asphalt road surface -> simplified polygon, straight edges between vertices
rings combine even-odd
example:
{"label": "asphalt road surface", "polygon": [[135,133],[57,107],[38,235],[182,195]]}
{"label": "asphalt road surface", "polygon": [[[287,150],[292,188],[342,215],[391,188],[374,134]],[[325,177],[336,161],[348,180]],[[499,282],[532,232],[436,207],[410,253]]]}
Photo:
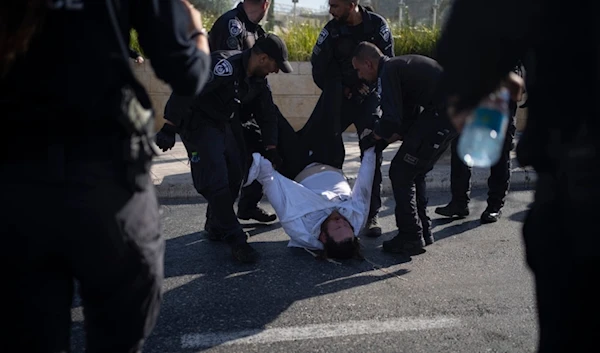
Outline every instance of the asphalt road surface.
{"label": "asphalt road surface", "polygon": [[[164,297],[160,318],[143,351],[155,353],[178,352],[385,352],[429,353],[535,352],[537,328],[532,277],[525,263],[521,233],[522,222],[533,196],[533,191],[510,191],[500,222],[481,225],[478,218],[485,208],[485,190],[473,191],[470,217],[451,221],[434,214],[433,209],[448,202],[449,194],[430,194],[430,213],[434,221],[435,243],[423,254],[409,259],[381,252],[381,242],[394,236],[393,198],[385,199],[381,220],[384,235],[377,239],[362,239],[365,261],[353,260],[337,263],[316,260],[307,251],[287,247],[288,238],[278,222],[268,226],[245,223],[251,236],[250,242],[261,254],[260,262],[251,266],[234,263],[227,245],[202,238],[198,233],[203,227],[206,204],[203,199],[165,201],[161,207],[166,242]],[[73,306],[73,352],[83,352],[82,312],[77,299]]]}

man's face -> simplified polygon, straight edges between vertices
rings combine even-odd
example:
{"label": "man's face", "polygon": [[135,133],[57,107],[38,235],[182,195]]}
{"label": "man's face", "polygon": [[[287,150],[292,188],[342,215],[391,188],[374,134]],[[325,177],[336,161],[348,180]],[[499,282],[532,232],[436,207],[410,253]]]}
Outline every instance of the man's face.
{"label": "man's face", "polygon": [[347,22],[347,20],[350,14],[354,9],[355,5],[353,3],[342,0],[329,0],[329,12],[335,20],[339,21],[339,22],[343,23]]}
{"label": "man's face", "polygon": [[374,65],[370,61],[366,60],[361,60],[356,57],[352,59],[352,64],[357,73],[358,77],[363,80],[369,83],[374,83],[377,79],[377,71]]}
{"label": "man's face", "polygon": [[258,65],[254,71],[253,76],[256,77],[264,78],[271,73],[279,73],[279,67],[274,59],[265,54],[260,54],[259,58]]}
{"label": "man's face", "polygon": [[328,235],[327,236],[335,242],[340,243],[354,238],[354,232],[352,228],[347,219],[340,214],[336,210],[328,217],[327,221],[326,230]]}
{"label": "man's face", "polygon": [[268,0],[267,0],[263,2],[261,6],[262,6],[261,10],[258,14],[257,23],[258,23],[263,20],[267,13],[270,5],[270,1]]}

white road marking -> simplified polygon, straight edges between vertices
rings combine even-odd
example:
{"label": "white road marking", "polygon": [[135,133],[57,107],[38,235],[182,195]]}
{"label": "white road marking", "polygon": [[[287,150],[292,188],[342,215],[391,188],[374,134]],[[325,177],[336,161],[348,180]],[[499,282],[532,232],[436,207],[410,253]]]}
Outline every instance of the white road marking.
{"label": "white road marking", "polygon": [[419,318],[409,317],[383,321],[375,320],[351,321],[334,324],[319,324],[280,328],[255,329],[239,331],[189,334],[181,335],[181,348],[205,348],[223,345],[260,344],[279,342],[360,335],[435,329],[454,327],[460,325],[460,320],[456,318],[445,317]]}

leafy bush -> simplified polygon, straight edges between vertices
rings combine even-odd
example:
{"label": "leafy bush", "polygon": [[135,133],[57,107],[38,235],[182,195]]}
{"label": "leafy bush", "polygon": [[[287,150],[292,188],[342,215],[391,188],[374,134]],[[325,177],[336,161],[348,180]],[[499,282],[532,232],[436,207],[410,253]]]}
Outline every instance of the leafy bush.
{"label": "leafy bush", "polygon": [[[434,49],[440,33],[440,29],[434,29],[426,27],[404,27],[400,28],[392,26],[392,32],[394,39],[394,49],[395,55],[412,54],[419,54],[434,57]],[[321,30],[322,26],[313,24],[303,23],[297,23],[295,24],[290,24],[285,28],[277,28],[276,32],[285,42],[288,48],[290,61],[309,61],[313,47]],[[142,54],[143,52],[139,45],[136,32],[132,29],[130,46]],[[207,15],[203,15],[203,21],[206,28],[210,28],[216,19],[215,16]]]}

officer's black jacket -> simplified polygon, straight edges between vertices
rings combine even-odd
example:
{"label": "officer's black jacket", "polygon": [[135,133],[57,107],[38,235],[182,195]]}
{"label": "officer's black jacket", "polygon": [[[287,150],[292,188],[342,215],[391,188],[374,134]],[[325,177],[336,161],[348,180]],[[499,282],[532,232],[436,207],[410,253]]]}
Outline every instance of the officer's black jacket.
{"label": "officer's black jacket", "polygon": [[218,18],[213,25],[210,31],[210,38],[209,40],[211,51],[224,50],[244,50],[252,48],[258,38],[264,36],[265,32],[261,26],[250,21],[243,8],[242,2],[235,8],[225,13]]}
{"label": "officer's black jacket", "polygon": [[[581,131],[590,131],[589,138],[598,141],[596,132],[600,126],[597,102],[600,90],[600,23],[597,18],[600,3],[596,1],[581,1],[573,6],[564,6],[559,2],[528,0],[489,0],[484,2],[475,0],[455,0],[451,14],[437,46],[437,58],[444,68],[443,89],[449,95],[457,98],[456,108],[460,110],[474,107],[485,95],[494,90],[518,59],[526,57],[526,52],[534,57],[535,78],[527,78],[528,102],[528,114],[526,127],[517,147],[517,156],[521,165],[533,165],[538,172],[556,169],[553,160],[559,154],[549,146],[578,142],[582,144]],[[582,45],[569,45],[568,56],[577,59],[577,64],[565,61],[564,44],[573,42],[574,38],[580,39]]]}
{"label": "officer's black jacket", "polygon": [[360,86],[360,81],[352,65],[352,55],[357,45],[364,40],[376,45],[385,55],[390,57],[394,56],[393,39],[391,31],[385,19],[376,13],[365,11],[363,7],[359,5],[359,9],[363,22],[354,28],[341,23],[334,19],[329,21],[322,30],[313,49],[311,59],[313,80],[319,88],[324,89],[326,82],[333,80],[340,80],[344,86],[352,89]]}
{"label": "officer's black jacket", "polygon": [[443,98],[439,93],[439,83],[444,69],[434,60],[428,57],[420,55],[403,55],[390,58],[384,57],[379,61],[378,84],[378,92],[380,96],[382,115],[379,122],[376,126],[375,133],[385,138],[391,137],[394,132],[404,136],[421,111],[421,109],[434,109],[438,111],[443,109]]}
{"label": "officer's black jacket", "polygon": [[233,118],[241,118],[240,113],[244,105],[258,102],[263,113],[255,117],[261,129],[263,142],[264,145],[277,145],[277,114],[271,92],[264,78],[252,77],[247,77],[246,70],[251,53],[251,49],[243,51],[218,51],[211,54],[212,64],[211,78],[202,91],[192,104],[193,115],[191,119],[203,119],[219,123],[229,121]]}
{"label": "officer's black jacket", "polygon": [[[41,31],[34,37],[27,53],[18,58],[6,76],[0,78],[0,109],[3,113],[3,123],[18,126],[33,126],[38,123],[37,130],[52,129],[48,135],[66,136],[65,127],[77,132],[72,137],[90,134],[97,136],[114,131],[114,117],[120,109],[122,89],[129,79],[124,70],[129,60],[118,43],[108,13],[105,1],[82,1],[50,1],[43,22]],[[118,0],[115,7],[126,47],[131,27],[137,29],[139,41],[157,76],[168,83],[177,92],[184,95],[192,95],[198,93],[208,78],[209,57],[197,49],[194,41],[190,39],[188,30],[190,26],[188,11],[179,0],[150,1],[134,0]]]}

